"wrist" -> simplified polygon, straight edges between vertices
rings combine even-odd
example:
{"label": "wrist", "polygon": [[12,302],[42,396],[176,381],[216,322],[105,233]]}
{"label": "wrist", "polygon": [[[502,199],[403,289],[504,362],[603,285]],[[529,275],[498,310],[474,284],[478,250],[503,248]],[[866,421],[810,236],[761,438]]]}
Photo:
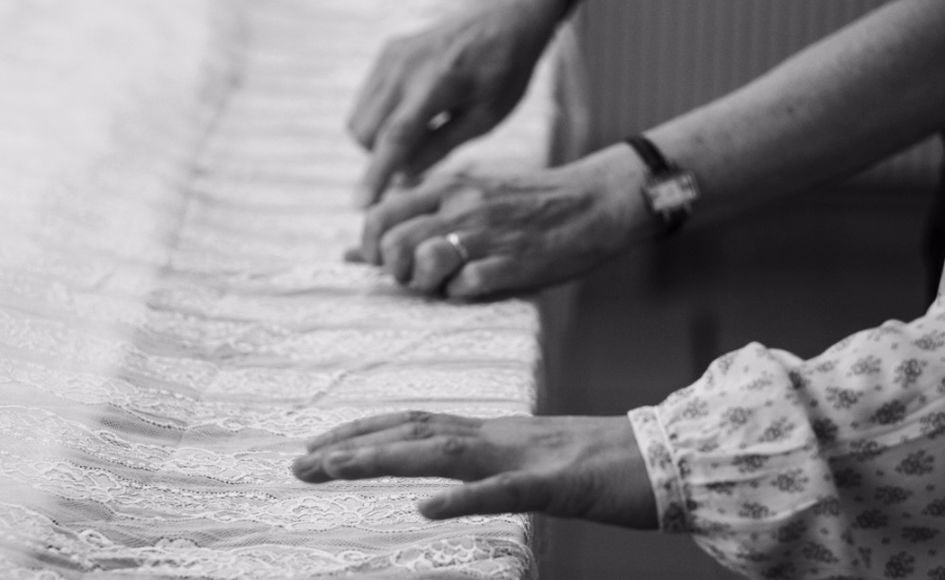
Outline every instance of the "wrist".
{"label": "wrist", "polygon": [[693,205],[700,197],[694,174],[666,157],[661,149],[645,135],[638,134],[627,138],[623,141],[647,167],[647,179],[641,189],[641,193],[650,212],[659,217],[663,224],[663,235],[670,235],[679,230],[691,215]]}
{"label": "wrist", "polygon": [[650,210],[642,191],[647,182],[649,170],[641,158],[629,147],[622,142],[605,148],[586,158],[588,169],[602,181],[600,186],[606,194],[621,225],[621,237],[618,243],[622,249],[633,246],[645,240],[658,237],[665,229],[665,224],[661,218]]}

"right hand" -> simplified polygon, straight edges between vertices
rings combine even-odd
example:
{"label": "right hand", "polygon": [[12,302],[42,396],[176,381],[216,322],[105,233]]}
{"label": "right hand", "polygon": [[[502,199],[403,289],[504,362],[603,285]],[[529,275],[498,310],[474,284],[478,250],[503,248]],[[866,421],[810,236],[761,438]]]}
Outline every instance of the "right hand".
{"label": "right hand", "polygon": [[[367,211],[360,248],[345,257],[351,261],[363,261],[383,267],[399,282],[421,292],[462,299],[484,298],[498,293],[534,290],[579,276],[637,242],[652,236],[658,223],[637,192],[646,177],[645,167],[628,146],[618,143],[572,163],[556,168],[489,177],[468,175],[439,175],[430,177],[416,187],[389,196]],[[451,233],[456,235],[467,256],[462,256],[447,238]]]}
{"label": "right hand", "polygon": [[558,517],[577,518],[640,529],[657,528],[656,504],[644,461],[627,417],[510,417],[484,420],[476,418],[418,412],[408,412],[376,416],[349,423],[310,440],[306,454],[298,458],[293,466],[297,478],[310,483],[391,476],[412,477],[450,477],[467,483],[450,487],[420,504],[419,509],[427,518],[442,519],[475,514],[539,511]]}
{"label": "right hand", "polygon": [[487,2],[468,2],[462,11],[417,34],[396,39],[388,43],[364,84],[348,123],[350,132],[358,142],[372,153],[358,193],[358,203],[366,207],[377,202],[395,174],[415,177],[443,158],[455,147],[490,130],[508,115],[525,92],[535,65],[566,9],[565,0],[491,0]]}

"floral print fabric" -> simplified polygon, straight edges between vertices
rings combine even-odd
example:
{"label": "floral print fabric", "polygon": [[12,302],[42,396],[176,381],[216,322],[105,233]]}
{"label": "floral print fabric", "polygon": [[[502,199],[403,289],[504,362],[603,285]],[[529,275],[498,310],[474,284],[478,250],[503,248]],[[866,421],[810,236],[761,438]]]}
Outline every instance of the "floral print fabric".
{"label": "floral print fabric", "polygon": [[691,533],[698,544],[727,567],[753,578],[905,578],[945,580],[945,298],[940,297],[924,316],[908,324],[895,321],[849,336],[810,361],[755,343],[717,359],[696,383],[671,395],[661,404],[628,412],[648,468],[663,531]]}

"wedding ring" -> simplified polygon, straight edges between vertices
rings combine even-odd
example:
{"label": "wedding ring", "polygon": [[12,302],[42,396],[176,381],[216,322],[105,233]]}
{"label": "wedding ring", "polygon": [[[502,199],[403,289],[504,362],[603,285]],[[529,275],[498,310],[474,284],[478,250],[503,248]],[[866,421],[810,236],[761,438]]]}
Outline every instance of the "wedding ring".
{"label": "wedding ring", "polygon": [[459,236],[455,231],[445,236],[445,240],[452,246],[464,264],[470,261],[470,257],[468,250],[462,242]]}

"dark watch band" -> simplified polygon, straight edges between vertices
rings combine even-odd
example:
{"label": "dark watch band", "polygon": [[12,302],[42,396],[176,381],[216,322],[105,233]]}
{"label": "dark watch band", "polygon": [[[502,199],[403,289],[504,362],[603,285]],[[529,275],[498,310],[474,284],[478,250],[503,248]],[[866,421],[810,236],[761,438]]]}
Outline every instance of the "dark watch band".
{"label": "dark watch band", "polygon": [[671,171],[671,167],[669,163],[652,141],[642,135],[635,135],[627,138],[625,141],[638,155],[653,175],[662,175]]}
{"label": "dark watch band", "polygon": [[650,211],[662,219],[664,226],[664,234],[670,234],[678,230],[692,213],[692,203],[698,199],[699,195],[694,175],[667,160],[655,144],[643,135],[635,135],[625,139],[625,143],[633,149],[649,170],[649,176],[641,191]]}

